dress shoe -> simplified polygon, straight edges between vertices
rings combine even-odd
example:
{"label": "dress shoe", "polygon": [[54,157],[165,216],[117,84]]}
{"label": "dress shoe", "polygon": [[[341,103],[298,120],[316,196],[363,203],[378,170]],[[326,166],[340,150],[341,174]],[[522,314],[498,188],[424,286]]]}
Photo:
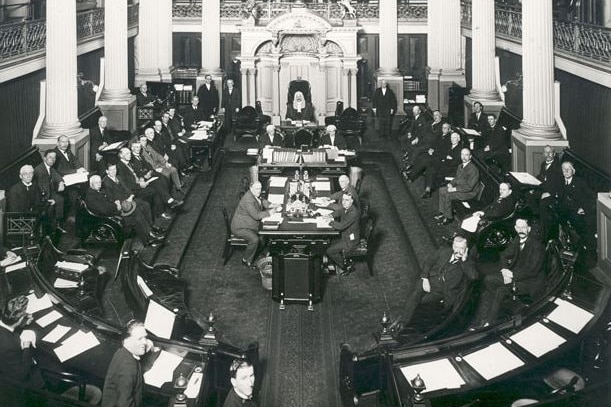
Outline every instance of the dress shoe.
{"label": "dress shoe", "polygon": [[151,229],[156,233],[161,234],[165,234],[167,232],[164,228],[156,226],[152,226]]}
{"label": "dress shoe", "polygon": [[241,261],[243,265],[249,268],[252,268],[252,264],[244,259],[242,257]]}
{"label": "dress shoe", "polygon": [[447,225],[453,223],[454,219],[452,217],[452,219],[444,217],[438,221],[438,224],[443,225]]}
{"label": "dress shoe", "polygon": [[165,239],[165,235],[152,230],[149,232],[149,236],[150,238],[161,239]]}
{"label": "dress shoe", "polygon": [[431,198],[431,191],[429,190],[425,190],[421,196],[421,199],[427,199]]}
{"label": "dress shoe", "polygon": [[443,219],[445,216],[441,213],[437,213],[439,214],[434,215],[434,219],[439,220]]}
{"label": "dress shoe", "polygon": [[164,243],[164,239],[162,238],[155,238],[151,237],[147,240],[146,245],[153,247],[157,247],[163,244]]}
{"label": "dress shoe", "polygon": [[408,158],[409,154],[410,153],[406,152],[402,155],[402,159],[404,159],[404,160]]}
{"label": "dress shoe", "polygon": [[171,209],[175,209],[183,205],[184,203],[184,201],[174,199],[169,205],[169,206]]}
{"label": "dress shoe", "polygon": [[412,172],[410,171],[413,167],[413,165],[412,164],[409,164],[405,166],[404,171],[405,172]]}
{"label": "dress shoe", "polygon": [[165,212],[160,215],[163,219],[169,220],[172,219],[172,216],[169,214]]}

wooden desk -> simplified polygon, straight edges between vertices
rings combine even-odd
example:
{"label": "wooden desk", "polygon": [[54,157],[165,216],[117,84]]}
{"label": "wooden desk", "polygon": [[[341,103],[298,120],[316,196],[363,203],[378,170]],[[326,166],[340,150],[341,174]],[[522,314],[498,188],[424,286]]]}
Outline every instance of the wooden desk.
{"label": "wooden desk", "polygon": [[222,143],[221,131],[224,123],[218,119],[215,122],[214,126],[207,130],[207,137],[204,139],[192,139],[194,132],[188,132],[183,138],[188,144],[190,148],[192,162],[196,162],[203,154],[207,153],[208,163],[212,168],[215,153],[217,149]]}
{"label": "wooden desk", "polygon": [[[327,159],[323,161],[315,162],[305,162],[303,158],[303,154],[309,154],[309,152],[302,152],[296,149],[283,149],[287,151],[293,151],[299,156],[297,161],[289,162],[267,161],[260,154],[257,158],[257,171],[259,176],[263,177],[262,183],[265,185],[267,178],[274,175],[294,176],[296,169],[302,174],[307,171],[310,178],[318,176],[336,178],[347,173],[351,159],[356,156],[354,152],[348,152],[349,156],[344,155],[338,156],[343,158],[336,160],[331,160]],[[314,152],[321,152],[327,150],[321,149],[313,149]]]}

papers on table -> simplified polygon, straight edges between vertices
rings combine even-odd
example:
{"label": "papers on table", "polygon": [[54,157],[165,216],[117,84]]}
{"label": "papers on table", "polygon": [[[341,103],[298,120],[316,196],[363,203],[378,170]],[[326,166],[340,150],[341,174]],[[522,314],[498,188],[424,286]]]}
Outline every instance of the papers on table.
{"label": "papers on table", "polygon": [[461,228],[469,232],[474,233],[477,229],[478,224],[481,219],[479,216],[472,215],[464,219],[461,224]]}
{"label": "papers on table", "polygon": [[344,156],[337,156],[334,160],[337,162],[346,162],[346,157]]}
{"label": "papers on table", "polygon": [[156,387],[161,388],[164,383],[173,381],[174,370],[182,362],[183,358],[163,350],[161,350],[159,355],[150,369],[143,374],[145,383]]}
{"label": "papers on table", "polygon": [[80,263],[64,261],[60,261],[56,262],[55,266],[61,269],[81,273],[90,267],[88,266],[90,265]]}
{"label": "papers on table", "polygon": [[273,155],[274,149],[270,147],[264,147],[261,152],[263,160],[264,160],[267,162],[271,162],[273,158]]}
{"label": "papers on table", "polygon": [[283,204],[284,200],[284,195],[282,194],[269,194],[267,199],[270,203],[277,204]]}
{"label": "papers on table", "polygon": [[145,327],[148,331],[161,338],[170,339],[173,329],[176,317],[174,313],[152,299],[149,302],[147,312],[145,319]]}
{"label": "papers on table", "polygon": [[75,288],[79,287],[77,282],[61,278],[57,278],[54,283],[54,287],[57,288]]}
{"label": "papers on table", "polygon": [[312,187],[317,191],[329,191],[331,190],[331,186],[330,182],[326,181],[315,181],[313,182],[312,183]]}
{"label": "papers on table", "polygon": [[153,182],[159,178],[157,177],[152,177],[148,179],[145,183],[147,185],[148,185],[152,182]]}
{"label": "papers on table", "polygon": [[48,313],[42,317],[36,320],[36,323],[43,328],[58,320],[62,317],[62,314],[60,313],[56,310],[52,310],[52,311]]}
{"label": "papers on table", "polygon": [[355,156],[356,154],[357,153],[353,150],[340,150],[337,152],[341,155],[348,156]]}
{"label": "papers on table", "polygon": [[248,148],[247,151],[247,155],[254,156],[258,155],[259,150],[257,149],[259,148]]}
{"label": "papers on table", "polygon": [[490,380],[494,378],[524,365],[524,362],[499,342],[498,342],[465,356],[463,359],[477,371],[485,380]]}
{"label": "papers on table", "polygon": [[333,220],[329,218],[317,217],[313,219],[317,220],[316,221],[316,224],[317,228],[322,229],[329,229],[333,228],[328,224]]}
{"label": "papers on table", "polygon": [[540,357],[545,354],[555,349],[562,344],[566,342],[564,338],[554,332],[539,322],[538,322],[511,336],[510,339],[528,351],[536,357]]}
{"label": "papers on table", "polygon": [[55,328],[44,337],[41,340],[50,343],[55,343],[60,339],[68,332],[69,332],[71,328],[66,326],[61,325],[57,325]]}
{"label": "papers on table", "polygon": [[322,207],[327,207],[331,203],[329,198],[327,197],[317,197],[311,201],[314,205]]}
{"label": "papers on table", "polygon": [[448,359],[442,359],[434,361],[422,363],[401,368],[401,371],[409,384],[419,373],[426,386],[425,392],[430,392],[442,389],[452,389],[460,387],[466,383]]}
{"label": "papers on table", "polygon": [[63,362],[76,356],[96,346],[100,343],[93,333],[91,332],[86,333],[80,330],[62,342],[62,345],[55,349],[54,351],[60,361]]}
{"label": "papers on table", "polygon": [[463,128],[461,129],[465,132],[464,133],[470,136],[481,136],[481,134],[477,131],[473,129]]}
{"label": "papers on table", "polygon": [[[8,266],[5,268],[5,272],[7,273],[25,268],[27,264],[26,262],[22,262],[15,264],[14,262],[13,264]],[[21,257],[17,257],[17,261],[21,260]]]}
{"label": "papers on table", "polygon": [[137,284],[145,297],[147,298],[153,295],[152,291],[148,286],[142,277],[138,275],[137,278]]}
{"label": "papers on table", "polygon": [[270,177],[270,187],[273,187],[284,188],[286,184],[288,177],[283,177],[274,176]]}
{"label": "papers on table", "polygon": [[270,214],[271,215],[262,219],[262,220],[264,223],[269,222],[281,223],[283,219],[282,213],[280,212],[274,212]]}
{"label": "papers on table", "polygon": [[205,140],[209,138],[207,130],[195,130],[197,131],[193,131],[192,135],[188,138],[191,140],[195,140],[196,141],[201,140]]}
{"label": "papers on table", "polygon": [[46,309],[52,307],[52,303],[49,296],[45,293],[41,298],[37,298],[35,294],[33,293],[27,296],[28,300],[28,303],[26,311],[28,314],[32,314],[38,311]]}
{"label": "papers on table", "polygon": [[547,317],[550,320],[577,334],[581,331],[588,322],[593,318],[593,314],[576,305],[558,297],[554,302],[559,306],[551,312]]}
{"label": "papers on table", "polygon": [[192,399],[197,398],[200,390],[203,377],[203,372],[194,372],[189,380],[187,387],[184,392],[187,397]]}
{"label": "papers on table", "polygon": [[104,151],[109,151],[116,150],[123,146],[126,143],[123,141],[117,141],[119,142],[111,143],[101,150]]}
{"label": "papers on table", "polygon": [[511,175],[522,184],[532,185],[536,186],[542,184],[540,183],[542,182],[528,172],[510,172]]}
{"label": "papers on table", "polygon": [[314,212],[321,214],[323,216],[327,215],[331,215],[334,211],[330,209],[319,208]]}
{"label": "papers on table", "polygon": [[77,184],[82,183],[88,182],[88,177],[89,173],[87,172],[76,172],[78,173],[68,174],[64,175],[63,178],[65,186],[69,186]]}
{"label": "papers on table", "polygon": [[199,123],[198,121],[198,126],[201,127],[209,128],[213,127],[214,123],[214,121],[200,121]]}

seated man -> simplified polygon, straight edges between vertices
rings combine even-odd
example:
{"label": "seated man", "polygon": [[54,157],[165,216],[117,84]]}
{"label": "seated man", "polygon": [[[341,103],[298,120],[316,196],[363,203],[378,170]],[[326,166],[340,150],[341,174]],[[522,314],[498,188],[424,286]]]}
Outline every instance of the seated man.
{"label": "seated man", "polygon": [[298,91],[294,93],[294,99],[291,103],[287,104],[286,120],[305,121],[315,121],[314,112],[313,108],[311,104],[306,102],[305,98],[302,92]]}
{"label": "seated man", "polygon": [[[145,160],[156,172],[160,173],[170,180],[177,191],[182,191],[182,185],[177,168],[173,166],[159,153],[150,145],[148,143],[149,137],[154,133],[153,129],[149,128],[145,130],[145,135],[141,135],[139,138],[141,148],[139,152]],[[135,155],[134,149],[132,149],[132,155]]]}
{"label": "seated man", "polygon": [[[70,144],[68,137],[64,135],[57,138],[57,145],[54,150],[56,153],[56,161],[54,167],[62,177],[68,174],[87,172],[81,163],[78,157],[75,156],[69,148]],[[65,198],[64,202],[66,206],[65,211],[66,217],[73,217],[76,210],[76,201],[80,193],[80,184],[76,184],[67,187],[64,194]]]}
{"label": "seated man", "polygon": [[98,125],[90,130],[90,168],[91,172],[96,172],[101,175],[105,170],[105,165],[104,158],[102,154],[102,150],[112,143],[111,136],[107,127],[107,119],[105,116],[101,116],[98,120]]}
{"label": "seated man", "polygon": [[119,216],[123,218],[126,226],[134,228],[138,237],[143,244],[155,246],[164,240],[164,236],[153,231],[152,226],[152,220],[149,212],[147,217],[145,209],[141,207],[132,199],[127,199],[122,201],[118,200],[113,201],[105,193],[101,191],[102,185],[102,178],[98,175],[93,175],[88,182],[90,186],[85,193],[83,199],[90,211],[99,216],[109,217],[112,216]]}
{"label": "seated man", "polygon": [[191,102],[191,106],[185,109],[184,116],[184,128],[188,131],[192,131],[198,128],[200,122],[208,119],[204,114],[203,110],[199,105],[200,101],[198,96],[193,96]]}
{"label": "seated man", "polygon": [[341,134],[337,134],[337,129],[335,125],[330,125],[326,127],[326,132],[321,138],[320,142],[320,146],[329,146],[334,147],[338,149],[343,150],[347,148],[347,144],[345,139]]}
{"label": "seated man", "polygon": [[518,296],[527,295],[531,301],[536,301],[545,292],[545,276],[543,268],[545,256],[545,247],[535,238],[530,236],[531,228],[527,219],[517,218],[515,224],[515,229],[518,234],[501,254],[500,259],[501,270],[485,276],[478,310],[475,320],[475,325],[486,326],[495,322],[503,299],[512,294]]}
{"label": "seated man", "polygon": [[[181,172],[186,172],[192,170],[193,168],[190,157],[190,148],[187,141],[181,138],[185,132],[182,126],[181,121],[176,118],[175,113],[175,108],[170,108],[162,114],[161,120],[162,126],[160,133],[164,136],[165,140],[169,140],[169,149],[167,153],[169,157],[168,161],[172,163],[173,161]],[[174,116],[177,120],[173,120]]]}
{"label": "seated man", "polygon": [[281,134],[276,133],[275,126],[270,123],[266,128],[266,133],[261,136],[259,143],[260,148],[263,148],[267,146],[273,146],[284,147],[284,140]]}
{"label": "seated man", "polygon": [[41,192],[51,205],[48,212],[50,218],[49,221],[52,228],[57,230],[62,233],[66,233],[63,223],[64,219],[64,197],[65,185],[62,176],[53,167],[56,161],[56,150],[45,150],[43,158],[43,162],[37,165],[34,171],[34,179],[41,191]]}
{"label": "seated man", "polygon": [[509,151],[510,147],[510,139],[506,128],[497,123],[497,117],[493,114],[487,114],[488,124],[488,128],[482,135],[482,140],[484,145],[482,153],[482,157],[488,164],[495,163],[503,172],[509,169],[511,157]]}
{"label": "seated man", "polygon": [[37,368],[32,356],[33,348],[36,348],[36,333],[32,330],[26,330],[22,328],[31,322],[31,317],[27,313],[28,298],[24,295],[20,295],[7,301],[2,310],[0,322],[0,362],[0,376],[4,377],[30,388],[42,389],[46,386],[40,372]]}
{"label": "seated man", "polygon": [[355,187],[350,184],[350,178],[344,174],[339,177],[338,181],[340,186],[340,190],[332,194],[329,198],[329,202],[331,205],[331,209],[335,210],[342,208],[342,197],[347,193],[353,197],[354,204],[358,209],[360,206],[359,198]]}
{"label": "seated man", "polygon": [[452,181],[439,190],[439,214],[435,216],[439,223],[445,225],[453,222],[452,202],[456,200],[466,200],[474,198],[477,194],[478,190],[479,175],[479,171],[471,161],[471,151],[467,148],[461,149],[461,159],[462,163],[457,170],[456,175]]}
{"label": "seated man", "polygon": [[335,263],[336,271],[339,275],[345,275],[343,268],[344,253],[348,253],[356,248],[360,240],[360,211],[354,204],[354,198],[350,193],[346,192],[342,194],[341,207],[334,210],[333,214],[327,216],[340,219],[338,221],[332,220],[329,224],[333,229],[341,232],[340,238],[334,240],[327,249],[326,254],[333,263]]}
{"label": "seated man", "polygon": [[449,145],[450,141],[451,127],[449,123],[442,123],[439,135],[431,131],[434,136],[426,138],[430,141],[434,137],[435,141],[430,144],[424,143],[422,145],[426,145],[426,151],[422,150],[420,154],[411,155],[408,163],[402,172],[404,177],[412,181],[416,180],[426,168],[427,164],[432,160],[439,160],[440,151],[443,150],[444,145]]}
{"label": "seated man", "polygon": [[468,252],[467,241],[464,237],[456,236],[453,240],[451,248],[442,246],[430,255],[427,259],[422,269],[421,276],[422,281],[421,290],[421,303],[432,303],[443,302],[444,307],[451,308],[459,298],[466,284],[466,279],[473,280],[477,279],[478,276],[473,259],[469,259]]}
{"label": "seated man", "polygon": [[[420,156],[428,153],[429,149],[436,144],[437,140],[441,137],[443,128],[442,117],[440,111],[436,110],[433,113],[433,117],[434,121],[427,124],[424,129],[414,129],[414,132],[420,135],[413,137],[408,147],[409,156],[405,159],[407,164],[404,170],[408,170],[411,168],[411,164],[416,162],[415,161]],[[423,115],[419,115],[419,117],[423,117]]]}
{"label": "seated man", "polygon": [[146,83],[140,84],[139,90],[136,94],[136,102],[138,107],[153,107],[156,97],[148,92],[148,87]]}
{"label": "seated man", "polygon": [[222,407],[256,407],[255,403],[252,399],[255,380],[254,368],[247,360],[241,359],[235,359],[232,363],[229,370],[232,387],[227,396]]}
{"label": "seated man", "polygon": [[408,130],[407,134],[401,135],[399,139],[404,152],[403,157],[404,160],[408,160],[419,142],[426,137],[429,128],[429,121],[422,112],[420,106],[417,105],[412,108],[414,118]]}
{"label": "seated man", "polygon": [[23,165],[20,169],[19,177],[20,181],[9,188],[7,195],[7,212],[39,212],[45,209],[45,205],[42,200],[42,194],[37,184],[33,182],[34,170],[31,165]]}
{"label": "seated man", "polygon": [[253,182],[246,193],[242,197],[237,207],[231,222],[231,230],[234,235],[247,241],[247,246],[244,252],[242,260],[242,264],[250,268],[255,258],[258,247],[260,242],[258,233],[260,221],[269,216],[276,208],[280,208],[280,205],[273,204],[266,200],[260,197],[262,186],[260,182]]}

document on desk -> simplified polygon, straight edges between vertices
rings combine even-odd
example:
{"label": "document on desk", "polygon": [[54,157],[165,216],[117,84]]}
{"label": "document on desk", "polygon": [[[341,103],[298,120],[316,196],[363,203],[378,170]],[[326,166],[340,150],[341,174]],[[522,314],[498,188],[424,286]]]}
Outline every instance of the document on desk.
{"label": "document on desk", "polygon": [[315,205],[321,207],[328,207],[331,202],[329,198],[330,197],[317,197],[311,200],[311,202]]}
{"label": "document on desk", "polygon": [[55,265],[58,269],[59,268],[70,271],[81,273],[90,267],[88,266],[90,265],[80,263],[65,261],[57,261]]}
{"label": "document on desk", "polygon": [[124,141],[117,141],[119,142],[111,143],[101,150],[104,151],[109,151],[116,150],[123,146],[126,142]]}
{"label": "document on desk", "polygon": [[312,188],[313,186],[316,191],[329,191],[331,190],[331,186],[330,182],[326,181],[315,181],[313,182],[312,183]]}
{"label": "document on desk", "polygon": [[331,215],[334,211],[330,209],[320,208],[319,208],[315,210],[315,213],[318,213],[323,216],[327,215]]}
{"label": "document on desk", "polygon": [[536,357],[540,357],[545,354],[557,348],[567,340],[557,334],[539,322],[534,324],[511,336],[510,339],[532,354]]}
{"label": "document on desk", "polygon": [[337,152],[341,155],[348,156],[355,156],[356,154],[357,153],[353,150],[340,150]]}
{"label": "document on desk", "polygon": [[283,217],[281,212],[274,212],[269,216],[267,217],[262,219],[263,222],[271,222],[280,223],[283,221]]}
{"label": "document on desk", "polygon": [[[27,263],[26,262],[22,262],[18,263],[14,262],[14,263],[8,266],[6,266],[5,271],[7,273],[18,270],[23,269],[27,266]],[[22,258],[18,256],[16,261],[20,261],[21,259]]]}
{"label": "document on desk", "polygon": [[88,182],[88,177],[89,173],[87,172],[79,172],[71,174],[67,174],[63,176],[63,179],[65,186],[69,186],[77,184],[82,183]]}
{"label": "document on desk", "polygon": [[577,334],[582,330],[589,321],[593,318],[594,314],[572,303],[561,298],[558,298],[553,302],[558,305],[547,317],[550,320]]}
{"label": "document on desk", "polygon": [[60,339],[67,333],[69,332],[71,328],[67,326],[59,325],[58,324],[55,328],[44,337],[41,340],[50,343],[55,343]]}
{"label": "document on desk", "polygon": [[475,216],[473,215],[464,219],[461,224],[461,228],[469,232],[474,233],[477,229],[478,224],[481,219],[479,216]]}
{"label": "document on desk", "polygon": [[283,204],[284,202],[284,195],[282,194],[269,194],[267,199],[270,203],[275,204]]}
{"label": "document on desk", "polygon": [[463,357],[463,359],[477,371],[481,376],[487,380],[492,379],[524,365],[524,362],[514,354],[501,343],[498,342],[491,345]]}
{"label": "document on desk", "polygon": [[541,181],[529,173],[527,172],[510,172],[511,175],[522,184],[531,185],[537,186],[541,184]]}
{"label": "document on desk", "polygon": [[43,328],[58,320],[62,317],[62,314],[60,313],[56,310],[53,310],[42,317],[41,317],[36,320],[36,323]]}
{"label": "document on desk", "polygon": [[189,138],[190,140],[199,141],[208,139],[208,134],[207,130],[195,130]]}
{"label": "document on desk", "polygon": [[28,302],[26,311],[28,314],[32,314],[42,310],[50,308],[53,305],[48,294],[45,293],[42,297],[38,298],[37,299],[36,295],[33,293],[27,296]]}
{"label": "document on desk", "polygon": [[136,278],[137,280],[137,284],[143,294],[146,298],[148,298],[154,294],[142,277],[138,275]]}
{"label": "document on desk", "polygon": [[332,227],[328,224],[333,220],[332,218],[316,217],[316,225],[318,229],[332,229]]}
{"label": "document on desk", "polygon": [[182,357],[163,350],[161,350],[159,355],[149,370],[143,374],[145,383],[156,387],[161,388],[164,383],[173,381],[174,370],[179,366],[183,359]]}
{"label": "document on desk", "polygon": [[284,188],[286,184],[286,182],[288,178],[286,177],[273,176],[271,177],[270,178],[270,187],[273,187]]}
{"label": "document on desk", "polygon": [[86,333],[80,330],[63,341],[61,346],[53,350],[60,361],[63,362],[81,354],[94,347],[100,344],[99,340],[95,336],[92,332]]}
{"label": "document on desk", "polygon": [[161,338],[170,339],[174,327],[176,316],[172,311],[166,308],[152,299],[150,298],[145,319],[145,327],[148,331]]}
{"label": "document on desk", "polygon": [[187,398],[193,399],[197,398],[200,391],[203,378],[203,373],[198,373],[194,372],[189,380],[187,387],[184,392]]}
{"label": "document on desk", "polygon": [[443,389],[452,389],[459,388],[466,384],[464,380],[450,361],[447,358],[403,367],[400,369],[408,383],[418,375],[422,378],[426,385],[425,393]]}
{"label": "document on desk", "polygon": [[473,129],[463,128],[461,129],[465,132],[464,133],[470,136],[474,136],[478,137],[482,135],[477,131]]}
{"label": "document on desk", "polygon": [[75,281],[73,281],[61,278],[57,278],[54,283],[54,287],[57,288],[77,288],[79,284]]}

